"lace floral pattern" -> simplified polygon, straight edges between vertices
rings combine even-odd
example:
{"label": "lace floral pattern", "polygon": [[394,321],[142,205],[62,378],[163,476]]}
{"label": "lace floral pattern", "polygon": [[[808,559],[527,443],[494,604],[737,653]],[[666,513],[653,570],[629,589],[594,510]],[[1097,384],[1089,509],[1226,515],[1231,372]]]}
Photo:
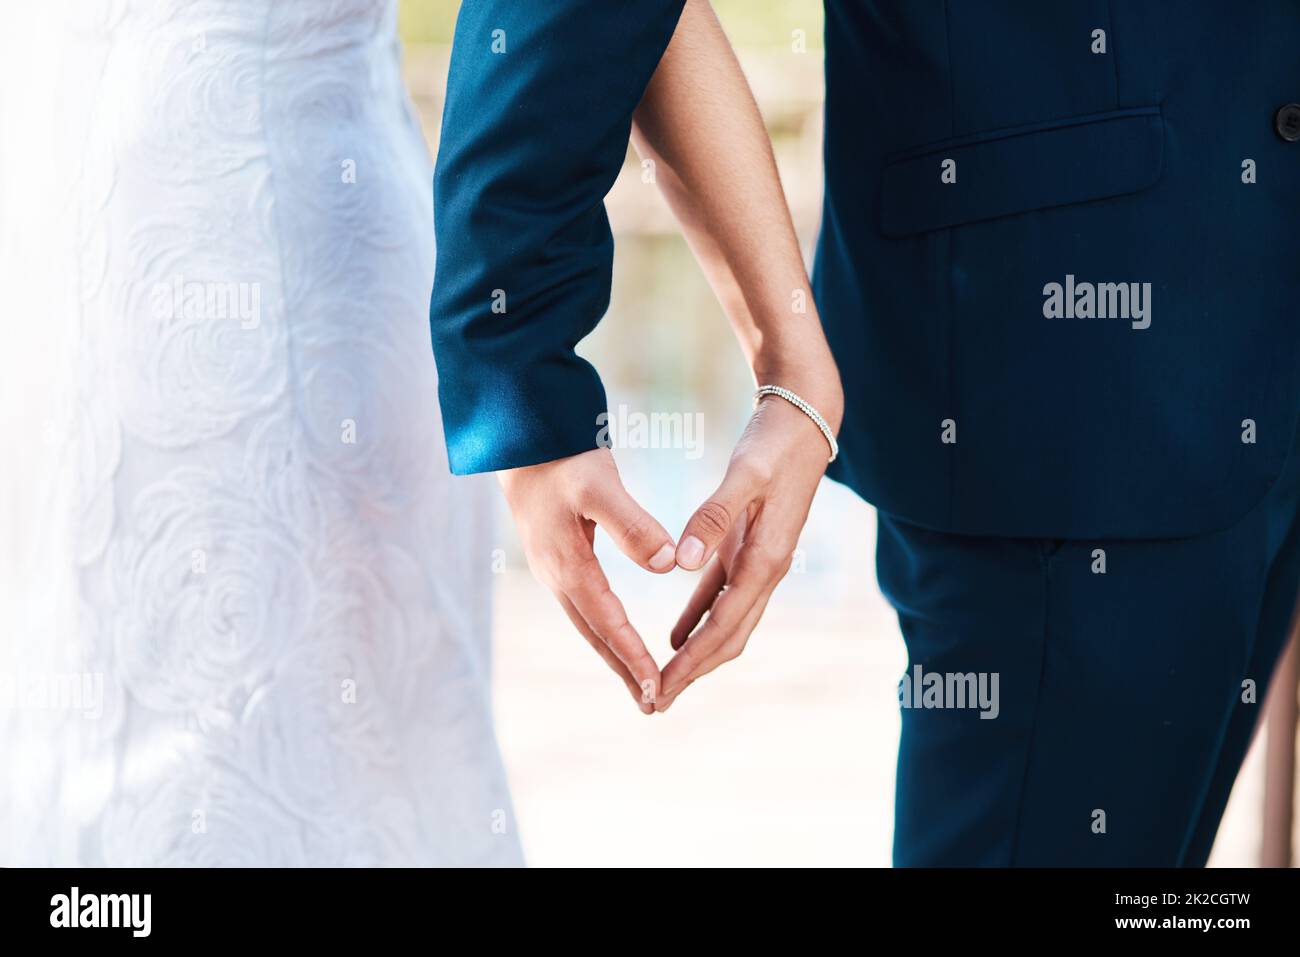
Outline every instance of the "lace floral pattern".
{"label": "lace floral pattern", "polygon": [[16,673],[48,674],[59,668],[104,676],[97,720],[67,708],[5,710],[0,862],[127,865],[516,864],[520,850],[489,716],[487,654],[490,558],[484,485],[447,474],[426,316],[433,262],[429,163],[401,83],[392,0],[117,0],[67,7],[61,40],[93,75],[60,238],[77,303],[50,331],[68,339],[49,398],[55,453],[44,548],[39,549],[45,584],[27,609],[43,635],[9,643],[7,660]]}

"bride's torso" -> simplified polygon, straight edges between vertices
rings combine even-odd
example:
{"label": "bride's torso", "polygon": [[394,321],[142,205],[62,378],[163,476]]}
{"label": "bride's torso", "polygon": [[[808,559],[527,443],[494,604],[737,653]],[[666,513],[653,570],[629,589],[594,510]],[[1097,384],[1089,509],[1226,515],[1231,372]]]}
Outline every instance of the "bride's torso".
{"label": "bride's torso", "polygon": [[0,245],[31,250],[25,282],[41,321],[14,330],[9,362],[22,373],[22,419],[35,451],[19,482],[1,482],[7,512],[32,516],[19,553],[0,556],[17,583],[0,603],[11,627],[1,668],[14,675],[74,672],[103,676],[101,714],[10,710],[0,750],[14,788],[0,788],[3,862],[144,863],[514,862],[519,855],[487,708],[488,575],[492,556],[483,486],[448,480],[426,316],[433,261],[429,159],[402,83],[393,0],[109,0],[61,5],[58,44],[62,65],[57,148],[22,159],[26,173],[55,167],[27,200],[26,236]]}
{"label": "bride's torso", "polygon": [[[242,443],[280,397],[291,394],[308,435],[338,470],[363,469],[369,495],[394,476],[417,489],[429,476],[409,474],[433,460],[402,451],[409,434],[439,435],[426,314],[433,256],[429,157],[402,82],[394,0],[115,0],[82,34],[96,53],[84,61],[95,77],[74,203],[80,234],[75,256],[86,309],[80,344],[109,351],[95,364],[114,373],[111,385],[127,430],[156,445],[172,447],[233,434]],[[366,457],[339,453],[339,423],[370,411]]]}
{"label": "bride's torso", "polygon": [[396,25],[397,0],[109,0],[97,14],[81,3],[74,31],[89,54],[81,65],[94,88],[87,144],[100,177],[112,175],[114,188],[141,191],[116,198],[120,205],[151,212],[165,200],[187,203],[187,189],[203,195],[196,207],[210,207],[218,193],[257,199],[269,192],[277,207],[276,229],[294,234],[280,244],[300,248],[304,240],[314,256],[348,263],[348,239],[365,246],[411,250],[429,268],[429,159],[403,83]]}

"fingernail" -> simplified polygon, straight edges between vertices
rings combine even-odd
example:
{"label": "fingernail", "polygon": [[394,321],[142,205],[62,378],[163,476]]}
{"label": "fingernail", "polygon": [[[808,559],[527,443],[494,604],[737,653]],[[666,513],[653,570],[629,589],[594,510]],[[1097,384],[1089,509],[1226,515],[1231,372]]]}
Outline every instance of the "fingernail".
{"label": "fingernail", "polygon": [[650,567],[657,571],[665,569],[671,566],[675,560],[675,550],[672,544],[668,543],[663,545],[654,555],[649,561]]}
{"label": "fingernail", "polygon": [[704,544],[694,536],[686,536],[679,545],[677,551],[677,559],[679,564],[688,569],[693,570],[699,566],[704,554]]}

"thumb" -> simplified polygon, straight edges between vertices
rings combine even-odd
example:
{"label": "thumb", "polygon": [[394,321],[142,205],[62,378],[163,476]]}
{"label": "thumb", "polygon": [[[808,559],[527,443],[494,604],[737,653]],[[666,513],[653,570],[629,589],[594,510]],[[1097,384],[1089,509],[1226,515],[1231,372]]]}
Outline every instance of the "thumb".
{"label": "thumb", "polygon": [[666,572],[674,567],[675,549],[672,538],[656,519],[634,499],[618,479],[614,479],[603,486],[599,494],[586,504],[583,510],[585,516],[604,529],[622,552],[643,568],[653,572]]}
{"label": "thumb", "polygon": [[761,482],[747,469],[739,468],[732,462],[720,486],[710,498],[697,509],[686,525],[676,551],[677,564],[688,570],[695,570],[706,564],[731,527],[740,519],[760,490]]}

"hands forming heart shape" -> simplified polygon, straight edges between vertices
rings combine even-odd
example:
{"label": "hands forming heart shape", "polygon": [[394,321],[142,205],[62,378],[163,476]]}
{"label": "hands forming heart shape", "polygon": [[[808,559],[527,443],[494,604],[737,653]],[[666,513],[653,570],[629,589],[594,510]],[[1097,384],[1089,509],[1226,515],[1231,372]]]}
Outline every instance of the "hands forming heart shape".
{"label": "hands forming heart shape", "polygon": [[[643,713],[663,712],[697,679],[739,656],[762,615],[771,594],[787,571],[827,460],[825,443],[803,412],[780,400],[761,402],[738,443],[719,488],[694,512],[676,543],[658,521],[640,506],[623,485],[610,450],[602,448],[559,460],[499,473],[532,573],[553,592],[580,634],[622,679]],[[704,574],[669,636],[675,654],[661,671],[610,585],[593,551],[595,527],[603,527],[623,553],[650,573],[665,574],[677,567]]]}

